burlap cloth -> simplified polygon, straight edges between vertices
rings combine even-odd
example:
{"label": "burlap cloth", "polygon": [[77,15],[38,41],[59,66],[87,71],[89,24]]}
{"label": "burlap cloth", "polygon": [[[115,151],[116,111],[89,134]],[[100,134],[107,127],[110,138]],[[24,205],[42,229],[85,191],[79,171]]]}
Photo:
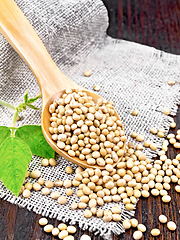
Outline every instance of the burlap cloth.
{"label": "burlap cloth", "polygon": [[[179,66],[180,60],[179,56],[172,55],[149,47],[130,42],[110,38],[106,34],[106,30],[108,26],[108,20],[107,11],[103,4],[100,0],[15,0],[32,25],[42,40],[54,61],[67,76],[75,82],[84,87],[92,90],[95,84],[102,86],[99,94],[108,100],[114,101],[117,111],[121,117],[128,140],[133,141],[129,134],[133,131],[144,135],[146,139],[156,142],[159,148],[163,140],[149,133],[150,127],[164,127],[167,134],[172,118],[163,114],[163,110],[167,107],[170,111],[171,115],[175,115],[180,101],[179,89],[180,91],[180,70]],[[68,197],[68,203],[62,206],[48,196],[42,196],[40,192],[32,192],[30,199],[24,199],[20,196],[16,198],[10,193],[2,183],[0,183],[0,197],[5,199],[10,202],[26,208],[40,214],[61,220],[65,222],[78,223],[81,228],[89,230],[101,235],[105,239],[110,239],[112,233],[119,234],[124,231],[121,223],[106,223],[101,219],[93,217],[89,219],[84,219],[82,210],[70,210],[70,204],[74,201],[78,201],[75,187],[73,196]],[[23,95],[27,89],[31,98],[39,92],[38,85],[31,71],[19,56],[6,41],[2,35],[0,35],[0,98],[11,103],[18,104],[23,100]],[[29,165],[29,170],[40,169],[45,180],[68,179],[73,179],[73,175],[69,176],[64,172],[65,166],[70,165],[75,169],[75,165],[67,161],[61,157],[57,156],[58,165],[55,167],[41,167],[41,158],[34,157]],[[17,126],[28,124],[40,124],[40,119],[41,111],[35,111],[30,109],[20,114],[22,119]],[[0,125],[10,126],[12,119],[12,112],[4,107],[0,106]],[[119,203],[122,208],[122,219],[132,216],[135,212],[129,212],[125,210],[123,204]],[[151,158],[157,154],[149,149],[145,149],[147,156]],[[88,79],[82,75],[85,70],[89,70],[93,73]],[[131,110],[138,109],[139,114],[135,117],[131,115]],[[168,80],[172,80],[176,81],[175,85],[171,86],[167,84]],[[65,196],[65,188],[55,189]],[[110,209],[113,203],[103,206],[103,209]],[[41,100],[39,100],[36,105],[41,106]]]}

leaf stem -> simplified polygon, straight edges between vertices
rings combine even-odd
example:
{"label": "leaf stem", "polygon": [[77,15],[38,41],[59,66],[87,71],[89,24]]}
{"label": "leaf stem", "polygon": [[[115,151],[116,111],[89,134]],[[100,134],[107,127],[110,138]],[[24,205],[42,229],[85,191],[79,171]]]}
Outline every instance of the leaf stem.
{"label": "leaf stem", "polygon": [[11,128],[12,128],[11,136],[14,137],[15,124],[16,124],[18,114],[18,110],[16,109],[14,114]]}
{"label": "leaf stem", "polygon": [[13,106],[13,105],[1,100],[0,101],[0,105],[2,105],[11,109],[16,110],[15,106]]}

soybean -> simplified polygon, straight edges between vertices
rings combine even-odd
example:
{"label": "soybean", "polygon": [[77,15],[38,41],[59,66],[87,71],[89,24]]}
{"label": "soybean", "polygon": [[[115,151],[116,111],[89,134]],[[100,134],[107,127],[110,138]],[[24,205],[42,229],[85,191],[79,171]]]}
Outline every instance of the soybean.
{"label": "soybean", "polygon": [[141,231],[138,230],[133,233],[133,238],[136,240],[138,240],[142,238],[142,236],[143,236]]}
{"label": "soybean", "polygon": [[152,229],[151,231],[151,235],[154,236],[159,236],[160,234],[160,230],[155,228],[156,229]]}
{"label": "soybean", "polygon": [[168,229],[171,231],[175,231],[177,226],[176,225],[173,221],[169,221],[167,224]]}
{"label": "soybean", "polygon": [[47,225],[48,221],[46,218],[41,218],[39,219],[39,223],[42,227],[43,226]]}
{"label": "soybean", "polygon": [[167,221],[167,217],[164,215],[160,215],[159,217],[159,221],[162,223],[166,223]]}
{"label": "soybean", "polygon": [[44,231],[48,233],[52,232],[53,228],[54,228],[53,225],[49,224],[44,227]]}

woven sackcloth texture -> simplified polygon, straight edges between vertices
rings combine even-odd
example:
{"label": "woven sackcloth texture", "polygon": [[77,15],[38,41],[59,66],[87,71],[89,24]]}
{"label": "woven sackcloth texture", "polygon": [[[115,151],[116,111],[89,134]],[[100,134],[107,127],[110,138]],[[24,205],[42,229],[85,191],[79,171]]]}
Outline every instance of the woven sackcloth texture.
{"label": "woven sackcloth texture", "polygon": [[[93,90],[93,86],[97,84],[101,86],[99,94],[108,100],[114,101],[114,105],[122,120],[125,131],[129,141],[135,141],[130,137],[130,133],[134,131],[145,136],[145,138],[157,143],[159,148],[163,140],[154,135],[149,132],[150,127],[164,127],[167,133],[169,129],[169,124],[173,118],[162,113],[166,107],[170,110],[171,115],[175,115],[180,101],[180,97],[179,93],[180,87],[179,81],[180,77],[179,56],[172,55],[152,48],[134,43],[110,38],[106,34],[106,30],[108,26],[108,20],[106,8],[100,0],[16,0],[16,2],[31,23],[46,47],[51,56],[60,69],[71,79],[78,84],[88,89]],[[75,188],[73,196],[68,197],[68,203],[62,206],[48,196],[44,196],[39,192],[33,191],[31,197],[23,200],[22,196],[16,197],[8,191],[1,181],[0,183],[0,197],[5,199],[10,202],[34,211],[39,214],[67,222],[78,223],[81,228],[90,230],[100,234],[105,239],[110,239],[112,233],[119,234],[124,231],[121,223],[106,223],[101,219],[93,217],[89,219],[85,219],[81,210],[70,210],[70,204],[78,199],[75,193]],[[27,89],[31,98],[40,91],[37,83],[31,71],[19,56],[6,41],[2,35],[0,35],[0,98],[16,105],[23,101],[23,95]],[[67,179],[73,179],[74,175],[67,175],[64,171],[65,167],[71,165],[75,170],[76,166],[59,156],[57,156],[57,167],[41,167],[41,158],[37,157],[33,157],[28,170],[40,169],[45,180]],[[27,124],[40,124],[41,111],[34,111],[30,109],[21,113],[22,120],[16,125],[20,126]],[[12,119],[12,112],[0,105],[0,125],[10,126]],[[134,213],[126,211],[123,204],[118,203],[122,208],[122,219],[131,217]],[[153,158],[157,153],[146,149],[145,152],[149,158]],[[89,78],[82,75],[85,70],[89,70],[93,73]],[[139,113],[137,116],[132,116],[131,111],[137,109]],[[167,84],[168,80],[175,80],[175,85],[171,86]],[[115,204],[111,203],[104,206],[103,209],[109,209]],[[65,188],[57,188],[56,190],[65,195]],[[41,99],[35,104],[41,106]],[[34,181],[28,178],[28,181]]]}

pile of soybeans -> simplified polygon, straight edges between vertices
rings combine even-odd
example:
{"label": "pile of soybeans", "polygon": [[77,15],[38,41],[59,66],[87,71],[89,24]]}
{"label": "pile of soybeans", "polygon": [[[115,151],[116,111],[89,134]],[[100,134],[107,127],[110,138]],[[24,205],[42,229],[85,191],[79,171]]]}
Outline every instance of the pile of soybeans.
{"label": "pile of soybeans", "polygon": [[[76,90],[66,89],[61,98],[55,100],[49,107],[51,127],[49,128],[52,138],[60,149],[65,151],[72,157],[76,157],[83,161],[87,161],[90,167],[85,169],[78,167],[75,171],[75,176],[73,181],[68,179],[64,181],[58,179],[54,182],[49,181],[45,183],[38,173],[38,191],[41,190],[42,194],[49,195],[60,204],[66,204],[67,201],[66,196],[61,196],[58,192],[53,192],[53,187],[65,187],[67,196],[71,196],[73,193],[72,187],[77,187],[76,195],[79,197],[79,202],[74,202],[70,205],[72,210],[84,209],[84,218],[90,218],[93,216],[101,218],[106,222],[114,221],[118,222],[122,222],[124,228],[129,229],[130,227],[137,228],[133,235],[133,239],[141,239],[147,227],[138,222],[136,218],[128,219],[123,219],[121,215],[121,209],[118,205],[120,201],[128,211],[134,210],[136,203],[140,197],[147,198],[151,195],[156,196],[160,195],[162,200],[165,204],[171,201],[171,197],[168,193],[171,182],[176,184],[175,190],[180,193],[180,153],[173,159],[168,159],[167,155],[168,145],[171,144],[176,148],[180,148],[180,130],[177,131],[177,135],[171,134],[167,134],[167,139],[163,141],[161,149],[157,149],[157,145],[149,140],[139,133],[132,132],[131,137],[136,139],[136,145],[131,142],[125,144],[127,139],[125,135],[121,121],[113,108],[113,102],[104,100],[99,98],[96,103],[84,91],[77,89]],[[159,215],[159,221],[164,224],[167,223],[167,228],[173,232],[176,228],[176,224],[163,215]],[[158,153],[158,158],[152,162],[143,152],[143,148],[150,148]],[[159,137],[165,137],[165,130],[162,128],[158,129],[152,128],[148,130]],[[108,210],[103,210],[102,205],[114,201],[117,205]],[[160,229],[152,229],[150,233],[154,236],[160,235]],[[73,173],[73,169],[69,166],[64,170],[69,174]],[[48,166],[48,159],[42,159],[42,166]],[[175,128],[176,124],[172,122],[169,127]],[[92,169],[96,164],[102,169]],[[132,115],[135,116],[139,113],[133,110]],[[23,194],[24,198],[27,195]],[[53,161],[51,160],[51,166]],[[25,191],[27,190],[25,185]]]}

